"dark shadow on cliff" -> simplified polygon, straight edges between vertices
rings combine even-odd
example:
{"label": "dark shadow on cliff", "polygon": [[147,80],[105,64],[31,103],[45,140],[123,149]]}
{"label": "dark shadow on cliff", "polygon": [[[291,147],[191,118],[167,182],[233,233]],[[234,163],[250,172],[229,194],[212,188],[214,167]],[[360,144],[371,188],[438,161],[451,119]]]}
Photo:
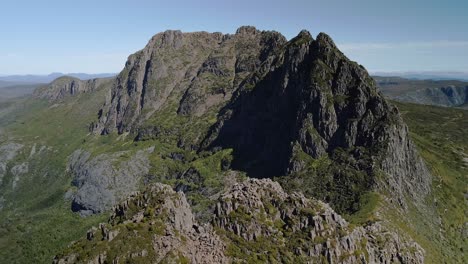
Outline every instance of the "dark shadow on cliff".
{"label": "dark shadow on cliff", "polygon": [[[285,63],[279,67],[263,76],[260,81],[255,82],[257,77],[253,77],[250,82],[243,84],[233,97],[232,101],[221,110],[218,120],[222,120],[213,126],[204,143],[204,149],[224,149],[229,148],[233,149],[233,160],[231,164],[231,169],[245,171],[249,177],[264,178],[285,175],[289,166],[292,150],[292,143],[296,135],[298,115],[303,87],[310,87],[310,79],[307,75],[307,66],[297,66],[301,71],[287,78],[291,58],[285,58]],[[299,64],[305,64],[308,60],[304,60]]]}

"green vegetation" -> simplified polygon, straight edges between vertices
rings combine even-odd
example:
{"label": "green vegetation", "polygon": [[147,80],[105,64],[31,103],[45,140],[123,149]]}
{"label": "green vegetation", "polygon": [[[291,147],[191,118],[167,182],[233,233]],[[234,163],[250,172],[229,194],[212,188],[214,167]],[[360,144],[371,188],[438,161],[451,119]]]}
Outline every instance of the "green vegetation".
{"label": "green vegetation", "polygon": [[375,218],[375,213],[377,209],[382,205],[380,205],[381,197],[379,193],[373,192],[368,192],[363,194],[360,198],[359,203],[359,210],[353,213],[354,214],[345,215],[346,220],[353,224],[358,225],[368,224],[369,223],[376,222],[378,219]]}
{"label": "green vegetation", "polygon": [[[11,188],[14,176],[8,172],[5,176],[0,189],[1,196],[6,200],[4,207],[0,212],[0,259],[6,263],[50,263],[56,252],[62,250],[72,241],[85,232],[87,228],[103,220],[102,216],[95,216],[84,219],[70,211],[70,201],[65,199],[66,190],[70,187],[71,177],[66,173],[66,164],[68,155],[75,149],[80,147],[87,134],[87,125],[93,118],[105,96],[102,90],[92,95],[88,93],[79,98],[70,99],[58,105],[52,106],[46,102],[30,99],[24,99],[16,103],[16,110],[0,118],[0,124],[13,138],[8,140],[25,145],[13,162],[20,163],[27,160],[29,165],[29,173],[22,175],[15,189]],[[0,144],[7,142],[6,138],[2,138]],[[83,104],[80,108],[74,107],[75,104]],[[34,147],[37,154],[31,154]],[[12,168],[8,166],[7,171]]]}
{"label": "green vegetation", "polygon": [[[361,196],[367,193],[372,185],[375,175],[374,173],[367,173],[363,171],[354,155],[357,153],[365,157],[370,155],[367,150],[360,148],[346,150],[339,148],[334,151],[330,156],[324,155],[316,160],[304,152],[297,143],[293,149],[293,162],[297,162],[304,165],[302,169],[290,175],[275,178],[285,188],[290,191],[301,191],[306,195],[330,203],[335,210],[340,213],[354,213],[360,210],[364,202],[361,201]],[[364,161],[367,159],[361,157]]]}
{"label": "green vegetation", "polygon": [[434,177],[432,183],[432,193],[427,202],[436,206],[437,213],[440,217],[441,223],[437,224],[437,219],[432,219],[421,213],[415,208],[410,207],[407,213],[401,215],[390,205],[386,205],[389,209],[385,211],[384,216],[389,218],[390,222],[410,235],[425,248],[427,255],[425,260],[429,263],[468,263],[468,256],[466,251],[467,243],[464,233],[468,210],[465,196],[467,192],[468,172],[468,162],[466,158],[468,153],[468,121],[468,111],[451,108],[447,108],[401,103],[396,103],[409,127],[411,137],[417,146],[422,157],[430,169]]}

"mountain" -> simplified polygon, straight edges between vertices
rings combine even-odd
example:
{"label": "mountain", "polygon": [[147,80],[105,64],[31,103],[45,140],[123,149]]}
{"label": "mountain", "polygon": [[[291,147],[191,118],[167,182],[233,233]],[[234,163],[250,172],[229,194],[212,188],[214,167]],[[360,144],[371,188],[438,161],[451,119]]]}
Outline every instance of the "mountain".
{"label": "mountain", "polygon": [[159,262],[194,263],[225,262],[348,263],[464,263],[463,247],[465,230],[465,190],[467,146],[464,140],[466,111],[389,102],[382,94],[363,66],[351,61],[339,51],[330,37],[322,32],[314,38],[307,30],[289,41],[276,31],[260,31],[250,26],[240,28],[233,34],[200,32],[186,33],[170,30],[155,35],[142,50],[130,56],[122,72],[114,78],[86,80],[64,77],[37,89],[32,98],[19,98],[0,105],[0,258],[9,263],[81,263]]}
{"label": "mountain", "polygon": [[385,95],[394,100],[405,102],[450,107],[462,107],[468,103],[468,82],[465,82],[453,80],[413,80],[396,77],[389,77],[373,76],[379,88]]}
{"label": "mountain", "polygon": [[72,96],[83,93],[88,93],[98,89],[99,86],[104,85],[112,80],[112,78],[106,78],[85,80],[81,80],[77,78],[68,76],[63,76],[56,79],[50,83],[46,85],[41,86],[34,90],[33,96],[38,98],[45,99],[52,101],[56,101],[64,98],[68,96]]}
{"label": "mountain", "polygon": [[454,72],[432,71],[414,71],[412,72],[372,72],[372,75],[378,76],[389,77],[397,77],[409,79],[414,80],[431,80],[438,81],[447,80],[468,81],[468,72]]}
{"label": "mountain", "polygon": [[14,82],[29,83],[48,83],[58,78],[63,76],[67,76],[77,78],[82,80],[86,80],[98,78],[106,78],[115,76],[115,73],[88,74],[84,73],[66,73],[68,74],[60,73],[52,73],[48,75],[14,75],[0,76],[0,81]]}

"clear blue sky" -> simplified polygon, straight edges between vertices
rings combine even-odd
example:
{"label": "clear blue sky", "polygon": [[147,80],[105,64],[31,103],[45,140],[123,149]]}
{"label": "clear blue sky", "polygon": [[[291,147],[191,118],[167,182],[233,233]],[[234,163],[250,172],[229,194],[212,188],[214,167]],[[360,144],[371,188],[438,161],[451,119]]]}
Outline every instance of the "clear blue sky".
{"label": "clear blue sky", "polygon": [[240,25],[253,25],[260,29],[272,29],[282,33],[289,39],[303,29],[309,30],[314,36],[320,32],[327,32],[348,56],[362,64],[370,71],[468,71],[468,1],[456,0],[437,1],[433,0],[398,0],[388,1],[372,0],[334,1],[294,0],[270,1],[240,0],[235,1],[211,0],[186,1],[174,0],[163,1],[137,0],[79,0],[44,1],[6,0],[0,4],[0,74],[44,74],[52,72],[84,72],[88,73],[117,72],[122,69],[128,55],[144,47],[152,35],[167,29],[180,29],[184,31],[219,31],[232,34]]}

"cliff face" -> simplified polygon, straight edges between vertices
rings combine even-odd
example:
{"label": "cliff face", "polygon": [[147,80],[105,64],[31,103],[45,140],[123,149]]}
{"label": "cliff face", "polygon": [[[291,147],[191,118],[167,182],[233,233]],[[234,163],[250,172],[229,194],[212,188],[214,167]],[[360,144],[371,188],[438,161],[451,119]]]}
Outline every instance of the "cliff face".
{"label": "cliff face", "polygon": [[348,223],[325,203],[315,200],[308,199],[299,193],[287,194],[279,184],[270,180],[258,180],[252,179],[232,186],[218,200],[215,213],[210,224],[200,225],[195,220],[183,193],[173,191],[170,186],[159,184],[149,186],[144,192],[132,194],[129,199],[114,208],[108,223],[88,231],[86,238],[74,243],[61,255],[55,258],[54,263],[75,263],[79,262],[96,263],[119,263],[140,261],[144,263],[165,261],[199,263],[229,263],[235,261],[258,261],[303,263],[307,262],[320,263],[424,263],[424,252],[419,245],[377,224],[354,228],[349,227]]}
{"label": "cliff face", "polygon": [[73,152],[68,161],[68,170],[73,176],[72,184],[78,189],[72,195],[72,210],[79,213],[84,216],[96,213],[101,213],[107,210],[124,199],[132,192],[137,190],[142,177],[148,173],[149,169],[149,165],[148,156],[154,151],[154,147],[144,150],[140,150],[129,158],[122,158],[129,153],[124,151],[111,154],[102,154],[95,157],[91,158],[91,153],[80,149]]}
{"label": "cliff face", "polygon": [[[376,186],[391,190],[396,200],[403,205],[405,193],[421,202],[429,191],[430,174],[418,156],[409,138],[407,129],[395,107],[387,102],[377,90],[374,82],[363,67],[347,59],[337,48],[330,37],[322,33],[314,40],[308,31],[303,31],[295,38],[288,42],[277,32],[259,31],[252,27],[242,27],[233,35],[201,32],[185,33],[178,31],[168,31],[155,35],[143,50],[129,57],[125,68],[119,75],[115,84],[110,91],[109,99],[100,112],[98,121],[92,124],[91,128],[96,134],[138,132],[137,140],[145,138],[159,138],[170,135],[179,138],[177,144],[182,147],[187,145],[198,151],[214,151],[227,148],[233,148],[232,168],[245,171],[251,176],[260,178],[297,174],[308,174],[312,185],[321,180],[307,170],[309,163],[327,156],[336,167],[330,167],[326,173],[331,185],[342,180],[337,188],[344,186],[347,193],[354,193],[344,201],[334,201],[341,198],[324,194],[320,197],[345,210],[349,210],[362,193]],[[219,112],[214,125],[204,134],[207,123],[201,127],[190,144],[185,144],[182,135],[188,128],[161,130],[158,121],[154,127],[145,127],[147,122],[157,116],[175,112],[177,118],[188,116],[194,125],[194,119],[205,117],[210,111]],[[364,173],[356,178],[348,177],[349,174]],[[390,176],[379,180],[380,173]],[[165,122],[169,119],[162,116],[158,120]],[[358,185],[358,191],[348,189]]]}
{"label": "cliff face", "polygon": [[[248,77],[236,92],[231,100],[221,111],[217,122],[212,128],[202,144],[202,149],[232,148],[234,152],[233,168],[247,171],[253,177],[268,177],[293,174],[303,172],[309,166],[307,159],[317,160],[327,156],[335,164],[343,167],[337,171],[327,172],[333,174],[333,181],[346,181],[350,178],[345,171],[364,172],[364,179],[351,180],[341,185],[357,185],[363,191],[376,185],[389,189],[402,204],[404,194],[412,195],[421,202],[430,189],[430,174],[416,152],[408,136],[408,131],[396,108],[387,102],[376,89],[373,80],[362,66],[348,60],[336,47],[330,37],[322,33],[314,40],[308,32],[301,32],[297,37],[287,43],[279,54],[269,57],[256,72]],[[382,172],[388,176],[381,182],[377,175]],[[312,178],[314,173],[306,171],[305,177]],[[348,210],[352,201],[348,201],[343,207]],[[316,181],[324,181],[318,177]]]}
{"label": "cliff face", "polygon": [[34,91],[33,96],[42,99],[46,99],[52,102],[62,99],[66,97],[75,95],[83,93],[91,92],[95,90],[100,86],[107,83],[111,83],[112,79],[93,79],[84,81],[77,78],[65,76],[58,78],[49,84],[48,84],[38,88]]}
{"label": "cliff face", "polygon": [[181,115],[201,115],[210,108],[228,100],[233,92],[247,75],[253,72],[265,59],[271,53],[286,42],[283,36],[275,32],[259,31],[252,27],[242,27],[233,35],[224,35],[220,33],[208,33],[204,32],[188,33],[183,33],[179,31],[167,31],[156,35],[152,38],[144,49],[130,56],[123,71],[118,75],[116,84],[111,91],[110,101],[103,107],[102,115],[97,123],[93,125],[93,132],[100,134],[105,134],[115,131],[119,133],[127,132],[138,126],[161,108],[175,102],[177,106],[177,112]]}

